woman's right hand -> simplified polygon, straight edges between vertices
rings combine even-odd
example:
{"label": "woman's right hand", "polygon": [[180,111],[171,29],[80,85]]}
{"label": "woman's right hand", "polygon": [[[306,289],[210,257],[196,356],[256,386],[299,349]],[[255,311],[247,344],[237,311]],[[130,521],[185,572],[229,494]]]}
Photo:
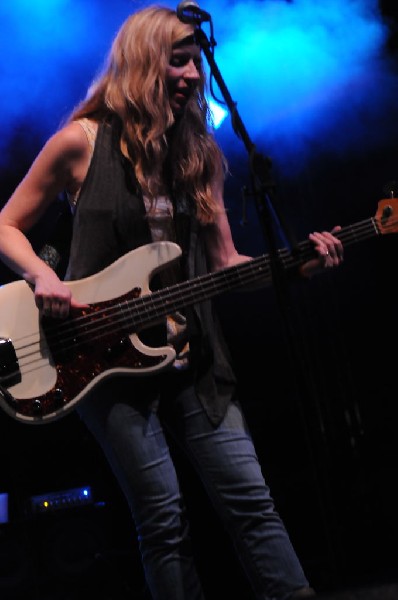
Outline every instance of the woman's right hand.
{"label": "woman's right hand", "polygon": [[34,292],[36,305],[42,315],[54,318],[64,318],[68,316],[71,308],[84,308],[89,305],[76,302],[73,298],[71,291],[66,284],[59,279],[55,272],[50,270],[38,275],[34,283]]}

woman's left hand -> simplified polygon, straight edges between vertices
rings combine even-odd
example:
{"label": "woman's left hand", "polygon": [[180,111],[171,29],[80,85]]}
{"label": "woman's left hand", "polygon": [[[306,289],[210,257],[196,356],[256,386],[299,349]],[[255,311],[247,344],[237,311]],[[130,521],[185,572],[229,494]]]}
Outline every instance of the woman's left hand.
{"label": "woman's left hand", "polygon": [[309,278],[313,275],[325,269],[335,267],[341,264],[344,259],[344,252],[342,242],[333,234],[341,230],[341,226],[336,226],[330,232],[326,231],[322,232],[314,232],[309,235],[309,239],[313,242],[315,250],[319,257],[309,260],[300,267],[300,271],[303,276]]}

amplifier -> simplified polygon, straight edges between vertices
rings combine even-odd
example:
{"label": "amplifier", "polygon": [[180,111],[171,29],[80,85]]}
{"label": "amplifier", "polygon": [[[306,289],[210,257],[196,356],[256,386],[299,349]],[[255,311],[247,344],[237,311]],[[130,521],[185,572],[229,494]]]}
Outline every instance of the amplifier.
{"label": "amplifier", "polygon": [[32,514],[46,513],[53,512],[58,510],[78,507],[93,504],[93,498],[90,486],[85,486],[61,491],[51,492],[30,497],[30,506]]}

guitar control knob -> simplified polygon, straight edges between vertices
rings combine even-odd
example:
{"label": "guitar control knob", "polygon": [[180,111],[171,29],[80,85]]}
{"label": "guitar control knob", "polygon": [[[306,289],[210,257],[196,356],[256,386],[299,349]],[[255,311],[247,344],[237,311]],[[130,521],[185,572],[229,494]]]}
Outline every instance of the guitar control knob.
{"label": "guitar control knob", "polygon": [[61,388],[56,388],[54,392],[54,398],[55,402],[59,405],[64,404],[64,394]]}
{"label": "guitar control knob", "polygon": [[33,411],[35,415],[41,415],[42,413],[42,405],[40,400],[39,399],[35,399],[32,404],[33,407]]}

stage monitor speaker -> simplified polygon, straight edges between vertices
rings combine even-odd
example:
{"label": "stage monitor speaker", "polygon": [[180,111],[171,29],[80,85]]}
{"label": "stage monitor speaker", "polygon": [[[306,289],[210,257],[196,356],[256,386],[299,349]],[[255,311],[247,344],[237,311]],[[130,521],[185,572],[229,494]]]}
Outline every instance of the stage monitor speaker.
{"label": "stage monitor speaker", "polygon": [[56,600],[59,596],[57,590],[71,591],[71,599],[73,590],[90,590],[98,600],[103,598],[119,600],[130,597],[139,590],[145,586],[140,559],[135,545],[134,532],[126,539],[118,532],[113,512],[105,507],[87,506],[63,511],[41,514],[22,522],[0,525],[0,600],[16,600],[20,598],[32,600],[44,600],[48,591],[53,592],[52,600]]}

